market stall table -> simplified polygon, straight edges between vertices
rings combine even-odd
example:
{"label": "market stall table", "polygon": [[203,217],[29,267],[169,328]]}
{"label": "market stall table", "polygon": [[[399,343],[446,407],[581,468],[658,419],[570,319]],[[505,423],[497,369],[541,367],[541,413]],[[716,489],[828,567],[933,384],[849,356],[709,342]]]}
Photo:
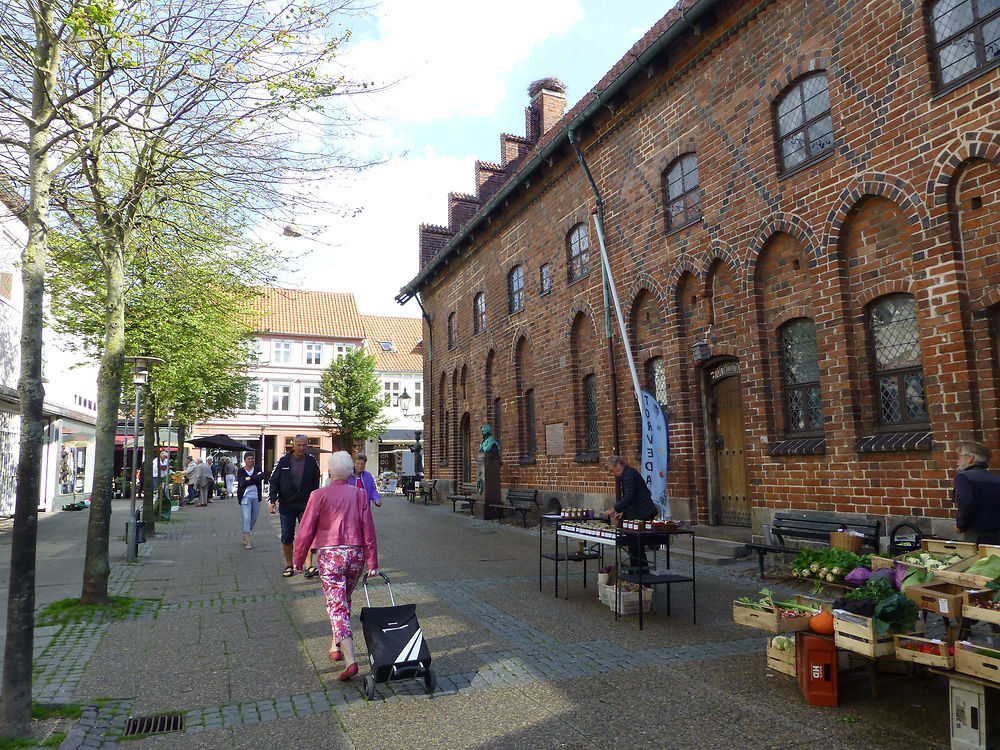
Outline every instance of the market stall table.
{"label": "market stall table", "polygon": [[[623,546],[628,549],[631,543],[638,549],[645,547],[664,547],[667,569],[661,573],[655,571],[644,572],[641,565],[636,573],[621,573],[616,578],[616,598],[620,596],[620,585],[622,581],[635,583],[639,586],[640,598],[643,586],[667,585],[667,614],[670,615],[671,605],[671,585],[681,583],[691,583],[692,611],[692,620],[696,623],[695,541],[692,529],[676,528],[635,531],[624,529],[617,529],[616,538],[612,542],[620,552]],[[691,575],[675,574],[670,568],[670,549],[672,536],[689,535],[691,540]],[[639,629],[643,630],[643,608],[640,601],[639,614]],[[616,606],[616,620],[619,614]]]}
{"label": "market stall table", "polygon": [[[586,563],[590,560],[603,560],[603,553],[592,550],[587,550],[569,555],[568,549],[563,552],[559,552],[559,536],[560,522],[569,520],[558,514],[544,514],[540,516],[539,529],[539,592],[542,588],[543,559],[553,560],[555,581],[554,596],[558,597],[559,589],[558,562],[566,562],[566,569],[567,583],[565,587],[567,599],[568,597],[568,562],[584,562],[584,584],[586,588]],[[555,524],[556,530],[552,552],[545,552],[543,545],[543,528],[547,524]]]}

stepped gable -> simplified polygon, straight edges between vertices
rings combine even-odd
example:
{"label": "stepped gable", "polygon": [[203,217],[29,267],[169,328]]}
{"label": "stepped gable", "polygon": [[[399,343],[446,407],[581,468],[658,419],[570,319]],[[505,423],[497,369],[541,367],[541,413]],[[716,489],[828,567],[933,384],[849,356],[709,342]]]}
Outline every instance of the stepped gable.
{"label": "stepped gable", "polygon": [[257,330],[274,334],[300,335],[362,340],[365,334],[357,304],[353,294],[264,287],[255,301],[256,324]]}
{"label": "stepped gable", "polygon": [[531,151],[531,142],[525,137],[505,133],[501,133],[500,137],[501,145],[501,162],[505,170],[509,172],[515,170],[520,161]]}
{"label": "stepped gable", "polygon": [[429,224],[420,224],[419,233],[420,268],[423,269],[427,264],[450,240],[454,236],[454,232],[447,227]]}
{"label": "stepped gable", "polygon": [[449,230],[454,233],[460,230],[479,209],[481,204],[476,196],[460,193],[448,193],[448,200],[449,208],[448,217],[449,221],[448,226]]}

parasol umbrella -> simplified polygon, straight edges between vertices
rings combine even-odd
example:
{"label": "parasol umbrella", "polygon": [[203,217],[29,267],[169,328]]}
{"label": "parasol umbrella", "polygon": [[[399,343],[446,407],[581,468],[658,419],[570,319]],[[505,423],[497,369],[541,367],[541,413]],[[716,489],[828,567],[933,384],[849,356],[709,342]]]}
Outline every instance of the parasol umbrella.
{"label": "parasol umbrella", "polygon": [[254,451],[252,447],[231,438],[227,435],[222,433],[213,435],[194,438],[187,441],[189,444],[199,447],[219,450],[238,451]]}
{"label": "parasol umbrella", "polygon": [[332,451],[324,448],[313,446],[307,446],[305,450],[311,455],[316,456],[321,453],[331,453]]}

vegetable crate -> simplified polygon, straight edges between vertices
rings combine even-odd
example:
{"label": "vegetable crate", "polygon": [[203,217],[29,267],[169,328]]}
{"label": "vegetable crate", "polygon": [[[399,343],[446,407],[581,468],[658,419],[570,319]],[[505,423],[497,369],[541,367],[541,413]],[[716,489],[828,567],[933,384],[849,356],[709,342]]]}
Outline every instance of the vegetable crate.
{"label": "vegetable crate", "polygon": [[958,584],[933,582],[922,585],[910,585],[905,590],[905,595],[917,604],[920,609],[925,610],[951,618],[961,617],[963,610],[963,595],[966,589]]}
{"label": "vegetable crate", "polygon": [[932,570],[939,581],[959,582],[942,574],[953,571],[962,571],[978,559],[977,548],[974,542],[928,539],[922,539],[921,549],[895,556],[889,565],[884,565],[885,558],[879,558],[879,567],[894,567],[896,562],[910,568],[920,568]]}
{"label": "vegetable crate", "polygon": [[829,598],[824,598],[800,593],[795,595],[794,599],[797,604],[812,607],[818,610],[831,611],[833,610],[832,604],[834,600]]}
{"label": "vegetable crate", "polygon": [[947,670],[953,669],[955,660],[949,649],[949,644],[945,641],[938,639],[930,639],[909,635],[893,635],[896,656],[897,660],[916,663]]}
{"label": "vegetable crate", "polygon": [[990,682],[1000,682],[1000,651],[988,648],[966,641],[960,641],[955,644],[955,671],[974,676]]}
{"label": "vegetable crate", "polygon": [[599,583],[598,585],[600,601],[607,606],[614,608],[615,592],[615,588],[614,584]]}
{"label": "vegetable crate", "polygon": [[809,629],[810,614],[787,617],[782,615],[782,610],[771,607],[752,608],[738,601],[733,602],[733,616],[736,624],[755,628],[776,634],[795,632]]}
{"label": "vegetable crate", "polygon": [[787,650],[778,648],[772,645],[774,639],[769,639],[766,654],[766,665],[768,669],[794,677],[796,676],[796,659],[794,647],[794,640],[790,638],[791,644],[791,649]]}
{"label": "vegetable crate", "polygon": [[1000,556],[1000,546],[992,545],[979,545],[978,557],[967,559],[938,575],[939,580],[961,584],[969,588],[983,588],[991,581],[997,577],[995,569],[989,573],[982,573],[968,572],[972,566],[993,556]]}
{"label": "vegetable crate", "polygon": [[[872,618],[848,612],[837,608],[834,612],[834,627],[835,645],[839,648],[857,653],[870,658],[894,655],[896,650],[892,635],[880,636],[874,628]],[[918,622],[918,632],[922,632],[922,623]]]}
{"label": "vegetable crate", "polygon": [[992,600],[993,591],[989,589],[974,589],[965,591],[963,598],[962,617],[968,619],[992,623],[1000,624],[1000,610],[993,607],[1000,607],[1000,604],[994,604]]}
{"label": "vegetable crate", "polygon": [[[620,596],[619,609],[616,610],[616,602],[615,587],[612,585],[608,606],[619,615],[639,614],[640,598],[638,591],[634,591],[620,590]],[[642,612],[646,613],[650,611],[652,596],[652,589],[644,586],[642,590],[641,602]]]}

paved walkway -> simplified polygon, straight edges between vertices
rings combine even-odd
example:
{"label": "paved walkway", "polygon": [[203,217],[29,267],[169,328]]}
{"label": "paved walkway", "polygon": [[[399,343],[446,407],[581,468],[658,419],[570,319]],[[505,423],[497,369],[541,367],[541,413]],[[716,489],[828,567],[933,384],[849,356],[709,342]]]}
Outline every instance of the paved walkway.
{"label": "paved walkway", "polygon": [[[910,680],[884,685],[876,702],[863,681],[842,686],[840,708],[808,707],[793,679],[769,673],[764,666],[764,634],[732,624],[731,599],[760,589],[751,564],[727,568],[698,567],[698,625],[692,625],[689,586],[676,588],[668,618],[664,591],[641,633],[633,616],[618,621],[598,599],[593,578],[584,590],[579,570],[570,579],[570,599],[553,598],[551,567],[538,591],[538,532],[450,513],[450,507],[411,505],[389,497],[375,513],[383,571],[391,577],[397,602],[414,602],[433,657],[439,687],[430,700],[416,680],[379,685],[376,700],[367,703],[360,690],[367,667],[348,685],[335,680],[341,666],[329,661],[330,628],[318,579],[283,578],[277,519],[262,512],[253,550],[242,549],[236,501],[218,500],[206,508],[184,507],[143,547],[138,564],[125,565],[123,540],[112,544],[111,591],[137,600],[125,618],[37,628],[34,694],[39,701],[84,703],[89,707],[62,747],[118,748],[128,718],[175,712],[183,716],[183,730],[128,741],[127,748],[259,748],[264,747],[403,748],[745,748],[800,747],[928,748],[948,746],[947,688],[943,679]],[[79,595],[87,513],[56,512],[43,517],[39,526],[38,604]],[[4,596],[9,562],[9,534],[0,532]],[[113,531],[124,524],[128,503],[116,503]],[[368,658],[356,618],[359,664]],[[355,615],[365,600],[361,590],[355,596]],[[380,585],[371,592],[385,602],[385,589]]]}

